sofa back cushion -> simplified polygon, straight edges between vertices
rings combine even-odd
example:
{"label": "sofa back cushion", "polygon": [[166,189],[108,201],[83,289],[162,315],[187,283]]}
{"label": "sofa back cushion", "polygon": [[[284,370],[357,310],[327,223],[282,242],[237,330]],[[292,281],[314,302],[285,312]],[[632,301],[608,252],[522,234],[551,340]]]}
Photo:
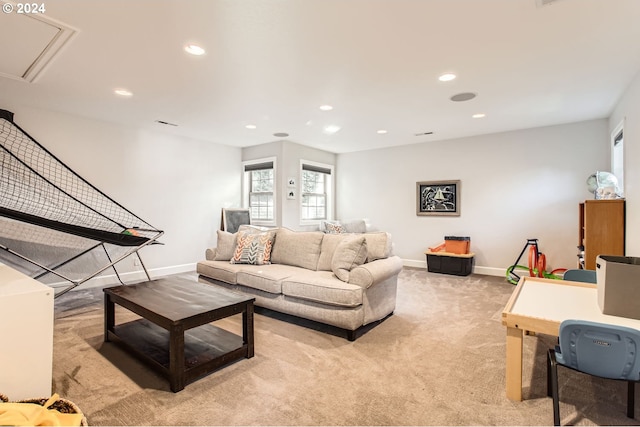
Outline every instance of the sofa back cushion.
{"label": "sofa back cushion", "polygon": [[217,250],[214,259],[218,261],[229,261],[233,257],[236,244],[236,234],[221,230],[217,230]]}
{"label": "sofa back cushion", "polygon": [[366,240],[368,252],[367,263],[379,259],[384,259],[393,255],[391,234],[385,232],[372,232],[363,234]]}
{"label": "sofa back cushion", "polygon": [[[367,257],[366,262],[370,262],[375,260],[389,258],[392,254],[392,247],[391,234],[384,232],[371,232],[373,233],[356,234],[356,236],[364,236],[367,244]],[[354,234],[325,234],[322,241],[321,252],[318,262],[317,270],[328,271],[332,271],[332,260],[336,249],[339,243],[346,239],[353,238]]]}
{"label": "sofa back cushion", "polygon": [[284,228],[280,228],[277,232],[271,258],[272,263],[291,265],[305,268],[311,270],[317,270],[319,255],[324,234],[318,231],[310,232],[297,232]]}

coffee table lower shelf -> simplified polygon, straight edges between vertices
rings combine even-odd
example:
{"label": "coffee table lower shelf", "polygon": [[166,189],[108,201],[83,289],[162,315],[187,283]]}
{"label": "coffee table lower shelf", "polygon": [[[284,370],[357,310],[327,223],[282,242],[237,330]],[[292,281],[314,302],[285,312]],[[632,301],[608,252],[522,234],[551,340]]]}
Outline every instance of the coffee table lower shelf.
{"label": "coffee table lower shelf", "polygon": [[[183,384],[187,384],[232,362],[248,357],[248,345],[243,343],[243,338],[211,324],[207,324],[184,331],[184,372],[171,372],[170,365],[171,357],[170,350],[170,332],[145,319],[139,319],[130,322],[114,326],[114,330],[108,330],[106,338],[121,345],[130,352],[147,363],[169,379],[173,389],[173,384],[181,384],[178,389],[184,388]],[[179,353],[176,357],[182,357]]]}

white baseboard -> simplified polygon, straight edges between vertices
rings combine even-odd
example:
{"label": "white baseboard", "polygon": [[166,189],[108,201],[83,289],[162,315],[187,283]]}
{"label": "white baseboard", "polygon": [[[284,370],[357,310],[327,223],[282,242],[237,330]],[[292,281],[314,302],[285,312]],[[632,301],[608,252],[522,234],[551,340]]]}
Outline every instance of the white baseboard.
{"label": "white baseboard", "polygon": [[[506,269],[502,268],[488,267],[478,266],[474,266],[472,273],[477,274],[481,274],[485,275],[506,277]],[[422,268],[427,269],[427,262],[420,260],[411,260],[403,259],[403,265],[407,267],[411,267]]]}
{"label": "white baseboard", "polygon": [[[196,271],[196,263],[187,264],[151,269],[148,270],[152,279],[155,279],[169,275]],[[76,290],[98,287],[102,287],[121,284],[115,274],[111,274],[109,275],[99,276],[90,280],[73,289]],[[141,281],[148,280],[143,270],[124,273],[119,273],[120,277],[124,283],[135,283]],[[48,285],[54,287],[65,287],[69,285],[69,282],[59,282]]]}
{"label": "white baseboard", "polygon": [[[173,266],[149,269],[149,273],[152,279],[155,279],[169,275],[196,271],[196,263],[189,264],[177,265]],[[74,289],[74,290],[108,286],[120,284],[115,274],[111,274],[94,278],[86,282]],[[473,266],[473,274],[479,274],[504,277],[506,276],[506,269],[500,268],[477,266]],[[121,273],[120,276],[125,283],[134,283],[146,280],[146,276],[143,270],[133,272]],[[426,261],[403,259],[403,266],[411,267],[427,269],[427,265]],[[70,284],[67,282],[52,283],[48,286],[57,287],[65,287]]]}

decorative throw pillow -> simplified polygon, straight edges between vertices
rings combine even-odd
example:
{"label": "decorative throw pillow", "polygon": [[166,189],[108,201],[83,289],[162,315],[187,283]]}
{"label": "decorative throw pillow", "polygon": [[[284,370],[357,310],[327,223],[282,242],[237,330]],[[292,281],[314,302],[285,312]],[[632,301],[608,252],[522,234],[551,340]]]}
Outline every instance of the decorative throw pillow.
{"label": "decorative throw pillow", "polygon": [[365,220],[360,219],[358,220],[340,221],[345,233],[366,233],[367,229]]}
{"label": "decorative throw pillow", "polygon": [[274,238],[275,234],[273,232],[255,233],[243,231],[237,233],[237,240],[233,256],[230,261],[233,264],[245,264],[262,265],[271,263],[271,253],[273,246]]}
{"label": "decorative throw pillow", "polygon": [[233,257],[236,244],[236,234],[225,231],[219,230],[217,232],[217,247],[216,254],[214,260],[219,261],[229,261]]}
{"label": "decorative throw pillow", "polygon": [[345,282],[349,280],[350,271],[354,268],[365,263],[368,253],[366,240],[364,236],[355,236],[352,238],[348,238],[339,243],[334,253],[331,264],[332,271],[339,279]]}
{"label": "decorative throw pillow", "polygon": [[329,234],[337,234],[344,233],[345,231],[342,225],[338,224],[326,223],[326,230],[325,232]]}
{"label": "decorative throw pillow", "polygon": [[324,233],[329,233],[328,225],[330,224],[335,225],[341,225],[340,221],[334,220],[321,220],[319,226],[319,231],[320,231]]}

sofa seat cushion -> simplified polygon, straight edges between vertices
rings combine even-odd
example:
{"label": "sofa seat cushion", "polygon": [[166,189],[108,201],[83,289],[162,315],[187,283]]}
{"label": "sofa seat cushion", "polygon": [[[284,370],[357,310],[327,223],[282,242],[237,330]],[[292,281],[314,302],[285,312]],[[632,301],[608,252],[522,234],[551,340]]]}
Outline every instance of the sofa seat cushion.
{"label": "sofa seat cushion", "polygon": [[333,305],[345,307],[356,307],[362,304],[363,300],[363,289],[359,286],[343,282],[334,276],[331,271],[319,271],[315,272],[307,271],[301,271],[301,272],[285,279],[282,282],[282,293],[286,296]]}
{"label": "sofa seat cushion", "polygon": [[277,264],[269,264],[271,265],[252,266],[248,266],[237,273],[237,284],[249,287],[271,293],[278,294],[282,293],[282,280],[306,270],[296,267]]}
{"label": "sofa seat cushion", "polygon": [[222,261],[209,260],[198,262],[196,269],[197,273],[210,278],[231,284],[237,284],[237,273],[247,266],[242,264],[232,264],[228,261]]}
{"label": "sofa seat cushion", "polygon": [[321,244],[324,234],[320,232],[297,232],[284,228],[280,228],[277,232],[271,257],[271,262],[277,264],[283,264],[305,268],[309,270],[316,270],[320,253]]}

